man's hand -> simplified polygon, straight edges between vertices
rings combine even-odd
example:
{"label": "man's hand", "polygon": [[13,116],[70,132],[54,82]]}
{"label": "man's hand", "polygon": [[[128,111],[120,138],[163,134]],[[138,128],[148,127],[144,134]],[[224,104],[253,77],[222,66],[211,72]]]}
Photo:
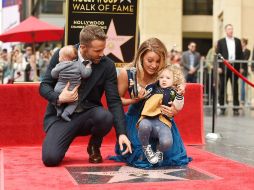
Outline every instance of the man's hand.
{"label": "man's hand", "polygon": [[63,90],[59,96],[59,100],[58,98],[59,103],[66,103],[73,102],[78,100],[78,91],[79,85],[77,86],[71,91],[68,90],[70,85],[70,82],[68,82]]}
{"label": "man's hand", "polygon": [[193,74],[197,71],[196,70],[195,68],[190,68],[189,72],[187,73],[192,74]]}
{"label": "man's hand", "polygon": [[126,149],[123,153],[122,151],[122,155],[124,155],[128,153],[128,152],[132,153],[131,143],[130,142],[126,135],[122,135],[124,134],[120,135],[119,136],[119,141],[118,139],[119,142],[120,150],[123,151],[123,144],[127,145],[126,146]]}

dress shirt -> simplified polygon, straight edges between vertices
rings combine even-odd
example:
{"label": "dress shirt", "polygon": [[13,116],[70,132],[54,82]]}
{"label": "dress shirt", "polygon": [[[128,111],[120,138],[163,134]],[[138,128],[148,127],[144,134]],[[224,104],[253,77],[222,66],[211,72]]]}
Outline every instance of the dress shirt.
{"label": "dress shirt", "polygon": [[236,56],[235,58],[235,41],[233,37],[232,38],[226,37],[226,41],[228,53],[228,60],[235,60]]}
{"label": "dress shirt", "polygon": [[195,58],[193,53],[191,53],[189,54],[190,64],[190,68],[193,69],[194,67],[194,58]]}

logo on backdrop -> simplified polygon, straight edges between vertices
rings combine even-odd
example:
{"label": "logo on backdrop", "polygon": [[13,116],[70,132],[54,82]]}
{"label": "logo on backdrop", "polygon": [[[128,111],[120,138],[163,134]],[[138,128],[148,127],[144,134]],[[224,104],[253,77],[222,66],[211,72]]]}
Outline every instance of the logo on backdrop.
{"label": "logo on backdrop", "polygon": [[81,29],[87,25],[96,25],[100,26],[104,30],[108,37],[106,47],[104,53],[112,59],[117,63],[124,63],[131,62],[134,57],[138,42],[137,25],[138,4],[138,0],[88,0],[67,0],[66,34],[65,40],[66,40],[65,44],[75,44],[79,42],[79,34]]}

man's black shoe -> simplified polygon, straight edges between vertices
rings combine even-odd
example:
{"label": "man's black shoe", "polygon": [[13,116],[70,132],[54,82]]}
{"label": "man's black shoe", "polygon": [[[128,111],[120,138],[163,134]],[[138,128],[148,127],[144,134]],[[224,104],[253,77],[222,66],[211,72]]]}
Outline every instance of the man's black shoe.
{"label": "man's black shoe", "polygon": [[100,151],[100,149],[99,148],[92,145],[90,145],[87,147],[87,151],[89,155],[89,162],[92,163],[101,163],[103,162],[102,157]]}

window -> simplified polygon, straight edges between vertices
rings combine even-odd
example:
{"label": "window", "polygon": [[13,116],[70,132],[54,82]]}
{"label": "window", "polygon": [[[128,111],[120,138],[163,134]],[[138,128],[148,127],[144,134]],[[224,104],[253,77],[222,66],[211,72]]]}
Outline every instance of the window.
{"label": "window", "polygon": [[65,0],[43,0],[41,1],[41,5],[42,9],[41,12],[45,14],[62,14],[63,12],[63,4]]}
{"label": "window", "polygon": [[213,0],[183,0],[183,15],[212,15],[213,13]]}

